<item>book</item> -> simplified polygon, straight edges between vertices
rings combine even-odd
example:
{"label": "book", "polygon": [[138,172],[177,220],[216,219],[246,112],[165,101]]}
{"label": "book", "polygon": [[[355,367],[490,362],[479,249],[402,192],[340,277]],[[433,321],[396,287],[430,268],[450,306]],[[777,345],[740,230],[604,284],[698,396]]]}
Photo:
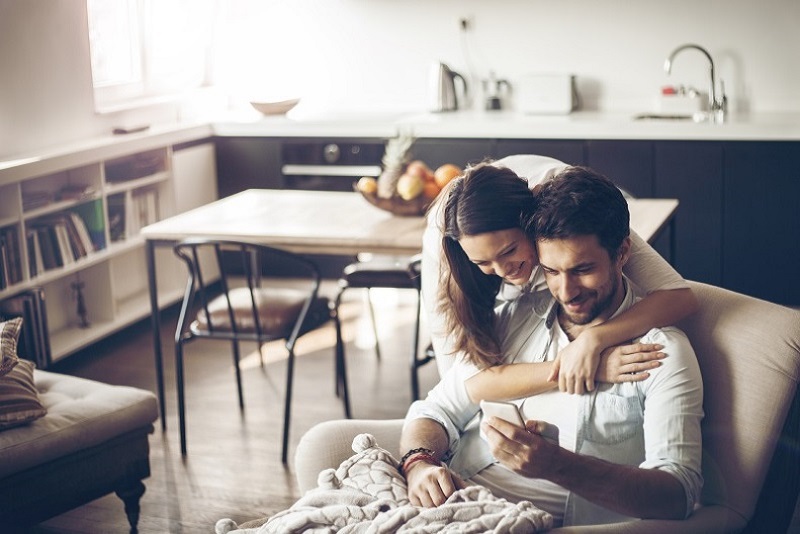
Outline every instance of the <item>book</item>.
{"label": "book", "polygon": [[56,241],[62,261],[64,266],[72,264],[75,262],[75,256],[70,243],[66,225],[62,221],[57,223],[53,224],[52,228],[54,229],[56,237]]}
{"label": "book", "polygon": [[36,228],[40,244],[44,267],[45,270],[49,270],[63,266],[60,256],[60,252],[56,245],[54,232],[52,228],[47,226],[41,226]]}
{"label": "book", "polygon": [[70,209],[78,214],[84,222],[94,246],[92,250],[98,251],[106,248],[105,221],[103,203],[101,199],[94,200],[80,204]]}
{"label": "book", "polygon": [[19,244],[17,230],[15,226],[10,226],[0,230],[0,242],[4,248],[2,260],[3,262],[2,268],[4,271],[4,279],[5,287],[21,282],[23,277],[21,259],[21,252]]}
{"label": "book", "polygon": [[126,236],[126,218],[125,194],[118,194],[107,197],[109,228],[109,234],[112,242],[124,240]]}
{"label": "book", "polygon": [[69,214],[73,225],[78,235],[78,237],[84,251],[88,254],[94,251],[94,245],[93,243],[87,227],[83,219],[76,213],[71,211]]}

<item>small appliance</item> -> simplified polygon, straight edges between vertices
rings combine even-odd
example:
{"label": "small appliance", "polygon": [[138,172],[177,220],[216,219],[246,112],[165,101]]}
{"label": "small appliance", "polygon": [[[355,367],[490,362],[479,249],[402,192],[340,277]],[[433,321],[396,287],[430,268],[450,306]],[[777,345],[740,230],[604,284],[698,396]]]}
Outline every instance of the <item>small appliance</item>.
{"label": "small appliance", "polygon": [[460,80],[462,86],[464,99],[466,99],[468,89],[466,79],[459,73],[449,68],[444,62],[432,63],[430,73],[431,95],[431,101],[430,110],[433,112],[441,112],[454,111],[459,109],[459,105],[456,87],[456,79]]}

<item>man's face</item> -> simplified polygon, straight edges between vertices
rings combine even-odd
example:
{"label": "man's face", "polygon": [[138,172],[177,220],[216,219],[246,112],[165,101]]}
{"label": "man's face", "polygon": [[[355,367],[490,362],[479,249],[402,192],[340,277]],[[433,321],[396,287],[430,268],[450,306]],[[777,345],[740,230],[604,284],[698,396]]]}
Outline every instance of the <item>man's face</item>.
{"label": "man's face", "polygon": [[597,319],[607,320],[619,306],[624,294],[622,290],[622,267],[627,260],[631,242],[626,238],[616,259],[612,261],[608,252],[600,245],[596,235],[587,235],[567,239],[537,240],[539,262],[543,270],[550,291],[561,305],[563,314],[574,324],[583,325],[591,323]]}
{"label": "man's face", "polygon": [[483,273],[488,275],[495,274],[507,282],[519,286],[523,285],[529,281],[532,271],[537,262],[535,248],[523,231],[519,228],[509,229],[462,237],[458,242],[467,256]]}

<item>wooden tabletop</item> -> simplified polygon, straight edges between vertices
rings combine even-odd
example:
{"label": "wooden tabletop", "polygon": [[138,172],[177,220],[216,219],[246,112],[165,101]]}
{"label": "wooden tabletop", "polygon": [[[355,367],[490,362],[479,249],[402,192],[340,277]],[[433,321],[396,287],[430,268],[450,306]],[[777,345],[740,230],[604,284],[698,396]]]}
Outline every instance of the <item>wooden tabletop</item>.
{"label": "wooden tabletop", "polygon": [[[408,255],[420,252],[425,223],[423,216],[400,217],[373,206],[356,193],[283,190],[250,189],[145,227],[142,231],[145,239],[173,241],[196,236],[251,240],[301,253],[335,254],[352,255],[362,252]],[[629,201],[632,228],[645,240],[651,241],[671,219],[679,202],[673,199],[636,199]]]}

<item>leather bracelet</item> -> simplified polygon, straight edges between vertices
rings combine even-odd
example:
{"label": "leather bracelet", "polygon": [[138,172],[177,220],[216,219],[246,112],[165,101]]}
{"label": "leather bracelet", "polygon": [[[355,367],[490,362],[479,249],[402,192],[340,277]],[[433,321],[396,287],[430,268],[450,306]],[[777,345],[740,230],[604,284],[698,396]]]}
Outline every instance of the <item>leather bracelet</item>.
{"label": "leather bracelet", "polygon": [[398,468],[402,473],[403,466],[408,459],[414,455],[420,453],[424,453],[430,455],[432,458],[436,451],[423,447],[412,449],[405,453],[398,463]]}
{"label": "leather bracelet", "polygon": [[432,465],[440,466],[441,462],[439,461],[431,455],[426,453],[419,453],[412,456],[402,465],[400,469],[400,473],[405,476],[411,466],[420,461],[424,461]]}

